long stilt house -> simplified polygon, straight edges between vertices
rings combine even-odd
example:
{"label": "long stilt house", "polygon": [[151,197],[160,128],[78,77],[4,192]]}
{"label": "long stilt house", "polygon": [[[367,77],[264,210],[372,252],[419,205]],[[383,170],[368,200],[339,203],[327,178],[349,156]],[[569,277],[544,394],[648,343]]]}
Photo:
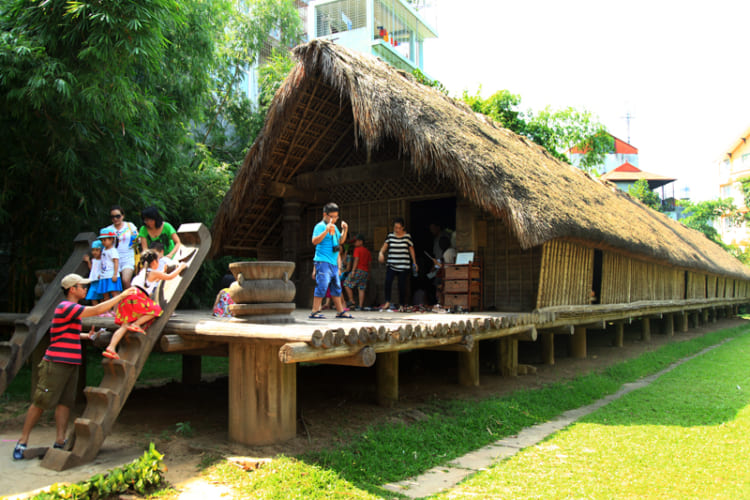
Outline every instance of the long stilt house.
{"label": "long stilt house", "polygon": [[[750,295],[748,268],[697,231],[685,227],[585,173],[551,156],[545,149],[475,113],[465,106],[378,60],[318,39],[293,50],[299,61],[275,96],[262,132],[252,146],[213,224],[214,253],[296,261],[298,282],[306,283],[312,268],[311,231],[327,201],[337,202],[352,231],[365,234],[371,249],[378,249],[395,216],[403,216],[419,248],[419,233],[436,217],[455,230],[457,251],[473,251],[482,268],[483,308],[498,311],[530,311],[548,308],[592,308],[623,304],[738,303]],[[309,307],[309,287],[298,285],[297,306]],[[382,288],[382,270],[375,268],[375,287]]]}

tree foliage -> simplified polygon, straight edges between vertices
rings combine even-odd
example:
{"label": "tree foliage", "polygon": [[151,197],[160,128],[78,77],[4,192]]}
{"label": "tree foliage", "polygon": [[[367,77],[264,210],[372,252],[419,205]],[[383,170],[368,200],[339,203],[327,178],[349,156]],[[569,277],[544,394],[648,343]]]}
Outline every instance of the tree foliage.
{"label": "tree foliage", "polygon": [[10,255],[10,309],[29,310],[35,269],[58,266],[68,255],[74,235],[81,231],[95,231],[108,224],[107,211],[112,204],[122,204],[128,219],[137,222],[140,208],[156,204],[169,222],[200,221],[209,224],[263,117],[239,92],[239,86],[251,63],[256,60],[270,32],[284,48],[299,30],[300,20],[291,0],[251,0],[239,14],[231,0],[130,0],[126,2],[102,2],[67,0],[3,0],[0,9],[0,116],[2,125],[0,167],[0,221],[4,229],[0,242]]}
{"label": "tree foliage", "polygon": [[694,203],[687,200],[682,200],[678,201],[678,205],[684,207],[683,213],[685,216],[679,221],[684,225],[702,232],[708,238],[725,248],[726,246],[721,240],[721,236],[714,226],[714,222],[719,218],[723,216],[734,217],[737,211],[732,198],[725,198]]}
{"label": "tree foliage", "polygon": [[649,186],[647,180],[643,179],[640,179],[628,188],[628,193],[633,197],[639,200],[647,206],[655,210],[659,211],[661,207],[661,199],[658,194],[653,191]]}
{"label": "tree foliage", "polygon": [[554,156],[563,161],[569,162],[567,152],[575,146],[584,151],[579,167],[590,173],[596,172],[596,167],[602,163],[606,154],[613,150],[614,140],[603,125],[588,111],[580,111],[570,107],[556,111],[548,107],[536,114],[531,111],[524,113],[519,110],[521,97],[506,90],[496,92],[486,99],[480,96],[481,88],[472,96],[465,90],[460,98],[476,112],[488,116],[506,128],[526,137],[545,148]]}

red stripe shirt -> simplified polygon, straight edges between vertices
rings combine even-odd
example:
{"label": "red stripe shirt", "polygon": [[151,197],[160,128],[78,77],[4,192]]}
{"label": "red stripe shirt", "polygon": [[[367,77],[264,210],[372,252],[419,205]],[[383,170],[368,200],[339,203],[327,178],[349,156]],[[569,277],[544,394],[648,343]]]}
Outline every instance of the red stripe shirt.
{"label": "red stripe shirt", "polygon": [[82,327],[80,317],[85,306],[65,300],[56,307],[50,330],[50,345],[45,354],[44,359],[49,361],[72,364],[81,364],[82,360],[80,336]]}

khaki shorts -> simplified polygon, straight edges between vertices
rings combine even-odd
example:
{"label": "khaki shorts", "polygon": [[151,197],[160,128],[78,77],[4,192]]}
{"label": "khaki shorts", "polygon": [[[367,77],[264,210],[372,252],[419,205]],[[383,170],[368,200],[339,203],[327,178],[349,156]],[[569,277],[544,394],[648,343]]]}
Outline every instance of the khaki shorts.
{"label": "khaki shorts", "polygon": [[42,360],[38,366],[39,370],[39,380],[34,394],[33,401],[34,405],[44,410],[52,409],[58,405],[62,405],[72,409],[75,403],[78,377],[79,365]]}

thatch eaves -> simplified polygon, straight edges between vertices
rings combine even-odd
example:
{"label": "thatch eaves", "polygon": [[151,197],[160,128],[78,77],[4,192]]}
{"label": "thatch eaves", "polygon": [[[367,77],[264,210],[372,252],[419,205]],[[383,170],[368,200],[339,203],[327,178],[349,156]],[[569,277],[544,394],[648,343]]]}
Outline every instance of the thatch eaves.
{"label": "thatch eaves", "polygon": [[[558,238],[571,238],[692,269],[749,278],[750,270],[699,232],[689,229],[570,165],[555,159],[543,148],[471,111],[467,106],[415,81],[412,77],[372,57],[318,39],[295,48],[294,53],[299,61],[279,90],[269,110],[265,126],[249,152],[214,221],[214,250],[221,253],[237,253],[235,249],[259,243],[264,230],[244,230],[257,224],[257,217],[270,217],[272,198],[268,193],[268,183],[273,180],[289,180],[294,175],[324,168],[329,152],[344,140],[371,153],[387,141],[396,141],[401,155],[417,175],[437,177],[454,185],[456,191],[488,213],[506,220],[524,249]],[[314,127],[305,139],[295,142],[295,133]],[[266,227],[274,227],[269,218]]]}

